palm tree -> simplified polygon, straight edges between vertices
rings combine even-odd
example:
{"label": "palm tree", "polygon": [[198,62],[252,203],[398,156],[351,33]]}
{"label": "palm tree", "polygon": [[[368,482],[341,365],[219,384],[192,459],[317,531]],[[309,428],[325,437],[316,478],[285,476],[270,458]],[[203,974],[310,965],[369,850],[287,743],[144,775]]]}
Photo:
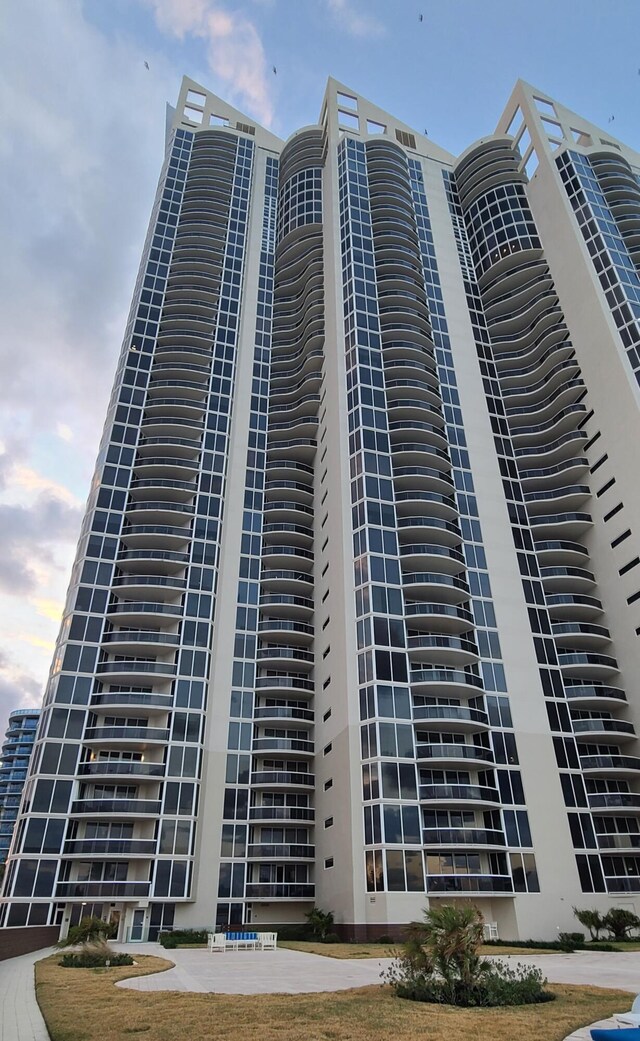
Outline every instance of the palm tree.
{"label": "palm tree", "polygon": [[451,1001],[455,1001],[455,994],[458,989],[471,990],[488,965],[479,957],[479,949],[483,941],[483,917],[474,905],[459,906],[444,905],[431,907],[424,912],[424,923],[412,923],[409,932],[408,945],[415,951],[416,945],[426,946],[430,960],[445,983]]}

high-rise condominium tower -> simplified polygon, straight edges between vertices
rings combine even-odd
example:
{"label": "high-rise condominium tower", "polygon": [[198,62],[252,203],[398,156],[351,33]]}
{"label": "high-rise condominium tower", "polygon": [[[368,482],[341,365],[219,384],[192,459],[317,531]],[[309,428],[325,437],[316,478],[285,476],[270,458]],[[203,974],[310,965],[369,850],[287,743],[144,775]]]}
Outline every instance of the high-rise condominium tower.
{"label": "high-rise condominium tower", "polygon": [[38,720],[40,713],[38,709],[17,709],[10,713],[4,742],[0,750],[0,865],[6,860],[18,814],[21,796],[27,775],[30,757],[33,750]]}
{"label": "high-rise condominium tower", "polygon": [[419,916],[426,901],[472,899],[503,936],[550,936],[573,923],[571,907],[633,903],[640,894],[640,763],[636,741],[640,616],[640,276],[640,155],[551,99],[519,82],[496,131],[456,158],[341,84],[329,80],[319,124],[296,131],[285,143],[188,79],[168,129],[167,148],[6,878],[3,923],[59,922],[63,930],[88,911],[121,921],[121,935],[139,939],[174,926],[297,922],[316,903],[352,936],[376,936]]}

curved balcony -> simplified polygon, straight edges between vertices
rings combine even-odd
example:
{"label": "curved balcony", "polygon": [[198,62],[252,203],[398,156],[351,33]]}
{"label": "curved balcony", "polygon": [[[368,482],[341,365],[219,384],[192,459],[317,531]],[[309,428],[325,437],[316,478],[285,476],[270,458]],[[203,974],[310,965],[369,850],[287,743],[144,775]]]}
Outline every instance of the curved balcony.
{"label": "curved balcony", "polygon": [[587,569],[571,566],[557,566],[543,566],[540,570],[540,576],[544,584],[545,592],[585,591],[593,587],[597,583],[594,574]]}
{"label": "curved balcony", "polygon": [[560,513],[565,513],[579,510],[591,496],[589,487],[585,485],[573,485],[569,486],[549,488],[539,491],[526,491],[524,497],[528,512],[531,518],[541,513],[547,512],[551,509],[557,509]]}
{"label": "curved balcony", "polygon": [[314,653],[296,647],[278,646],[259,646],[257,650],[257,665],[268,665],[274,663],[284,666],[289,666],[296,668],[303,666],[313,667],[314,662]]}
{"label": "curved balcony", "polygon": [[442,695],[448,694],[469,697],[471,687],[477,692],[483,692],[483,682],[480,676],[460,670],[431,668],[411,669],[409,680],[413,692],[430,692],[437,687],[438,693]]}
{"label": "curved balcony", "polygon": [[605,644],[609,644],[611,640],[610,632],[605,626],[576,621],[574,622],[553,622],[552,627],[552,633],[555,639],[560,641],[564,644],[570,645],[570,650],[585,648],[589,649],[598,648]]}
{"label": "curved balcony", "polygon": [[292,900],[303,900],[307,902],[313,902],[315,898],[315,885],[306,883],[247,883],[245,889],[246,898],[255,901],[271,901],[275,899]]}
{"label": "curved balcony", "polygon": [[187,503],[192,501],[197,492],[197,482],[175,477],[171,479],[155,475],[151,477],[134,477],[130,484],[131,501],[137,501],[154,500],[161,496],[170,501],[178,501]]}
{"label": "curved balcony", "polygon": [[403,588],[408,596],[421,596],[434,597],[447,603],[457,604],[469,600],[471,594],[466,581],[448,574],[421,572],[403,572],[401,577]]}
{"label": "curved balcony", "polygon": [[414,705],[413,714],[414,723],[418,725],[428,723],[430,731],[441,730],[445,732],[472,733],[486,731],[490,727],[488,714],[484,710],[464,705],[427,704],[429,705]]}
{"label": "curved balcony", "polygon": [[463,784],[419,784],[419,800],[424,805],[432,805],[441,808],[467,806],[491,808],[498,808],[501,804],[500,792],[495,788],[483,785]]}
{"label": "curved balcony", "polygon": [[491,749],[470,744],[457,743],[423,744],[418,743],[416,749],[416,760],[427,761],[432,765],[439,764],[449,768],[457,767],[468,768],[475,766],[480,769],[495,765],[494,753]]}
{"label": "curved balcony", "polygon": [[184,570],[189,562],[189,553],[166,550],[153,550],[143,547],[144,548],[121,551],[115,561],[120,572],[134,571],[143,566],[146,574],[157,573],[161,575],[165,574],[170,575]]}
{"label": "curved balcony", "polygon": [[606,680],[618,671],[618,662],[611,656],[589,651],[570,651],[563,648],[558,648],[558,663],[562,669],[570,668],[574,675],[587,680],[592,678]]}
{"label": "curved balcony", "polygon": [[299,643],[306,647],[314,637],[315,627],[309,623],[278,618],[262,618],[258,624],[258,634],[262,639],[275,638],[284,635],[292,643]]}
{"label": "curved balcony", "polygon": [[259,601],[259,608],[262,613],[276,609],[279,615],[292,620],[307,620],[312,614],[314,610],[314,602],[312,598],[280,592],[276,593],[261,593]]}
{"label": "curved balcony", "polygon": [[587,549],[579,543],[557,540],[537,541],[535,548],[541,566],[548,566],[568,564],[580,565],[589,555]]}
{"label": "curved balcony", "polygon": [[70,816],[88,816],[107,814],[112,817],[139,817],[158,816],[161,811],[161,800],[131,799],[106,799],[81,799],[73,801],[71,805]]}
{"label": "curved balcony", "polygon": [[102,778],[124,777],[141,780],[165,778],[165,765],[161,763],[136,761],[131,760],[95,759],[78,764],[77,773],[79,777],[91,777],[95,779]]}
{"label": "curved balcony", "polygon": [[426,879],[426,891],[428,895],[475,894],[483,894],[495,896],[513,896],[513,882],[511,877],[507,875],[471,875],[455,874],[453,875],[428,875]]}
{"label": "curved balcony", "polygon": [[297,738],[270,737],[260,736],[254,738],[252,744],[252,751],[255,755],[269,753],[270,758],[279,758],[281,754],[287,755],[292,752],[299,753],[305,756],[314,754],[314,742],[310,740]]}
{"label": "curved balcony", "polygon": [[395,498],[397,515],[400,517],[417,513],[423,504],[428,504],[428,511],[430,516],[439,517],[455,522],[458,515],[457,507],[454,497],[450,495],[444,495],[438,492],[411,489],[407,491],[396,491]]}
{"label": "curved balcony", "polygon": [[315,786],[315,774],[285,771],[258,771],[251,772],[251,787],[283,790],[290,789],[294,790],[301,789],[308,790]]}
{"label": "curved balcony", "polygon": [[309,726],[313,725],[314,719],[314,711],[310,709],[306,709],[293,705],[277,705],[273,706],[259,706],[254,709],[253,716],[254,723],[258,724],[267,725],[270,723],[277,725],[283,722],[294,722],[299,725],[305,726]]}
{"label": "curved balcony", "polygon": [[607,815],[612,816],[625,816],[640,810],[640,795],[632,793],[616,792],[608,793],[587,793],[590,810],[599,816]]}
{"label": "curved balcony", "polygon": [[413,542],[418,541],[440,542],[444,545],[455,546],[459,545],[463,539],[458,524],[435,516],[418,516],[399,516],[396,523],[399,539],[402,544],[407,541]]}
{"label": "curved balcony", "polygon": [[640,849],[640,833],[635,832],[629,833],[616,833],[597,834],[598,848],[601,850],[608,850],[636,852]]}
{"label": "curved balcony", "polygon": [[145,627],[156,626],[160,629],[164,626],[172,625],[182,618],[183,607],[179,604],[168,604],[160,602],[149,602],[119,601],[108,605],[106,610],[107,618],[113,623],[120,625],[145,626]]}
{"label": "curved balcony", "polygon": [[600,739],[605,740],[612,738],[620,742],[634,739],[636,735],[634,726],[631,722],[610,717],[603,718],[572,719],[573,731],[577,741],[587,741],[592,742]]}
{"label": "curved balcony", "polygon": [[503,833],[498,830],[492,830],[469,828],[441,828],[437,829],[425,828],[423,832],[423,845],[427,847],[466,847],[471,846],[489,849],[504,849],[507,845],[507,841]]}
{"label": "curved balcony", "polygon": [[126,546],[135,547],[143,547],[149,549],[162,549],[177,550],[180,546],[185,546],[190,542],[192,535],[192,529],[190,524],[186,526],[168,525],[136,524],[135,525],[127,524],[123,527],[120,538]]}
{"label": "curved balcony", "polygon": [[317,447],[317,439],[312,437],[296,437],[283,440],[269,442],[267,446],[267,456],[270,460],[286,458],[289,459],[296,459],[308,463],[312,461],[315,455]]}
{"label": "curved balcony", "polygon": [[303,526],[312,527],[312,520],[315,512],[313,507],[304,503],[291,499],[287,500],[264,501],[264,518],[269,523],[290,523]]}
{"label": "curved balcony", "polygon": [[573,620],[589,620],[599,616],[603,613],[603,607],[601,601],[595,597],[574,593],[562,593],[560,594],[547,594],[545,599],[552,621],[568,619]]}
{"label": "curved balcony", "polygon": [[113,630],[103,633],[100,644],[112,653],[132,654],[155,653],[166,648],[169,651],[180,645],[180,636],[176,633],[169,633],[162,630],[145,630],[141,631],[121,630]]}
{"label": "curved balcony", "polygon": [[579,678],[564,677],[565,689],[567,699],[577,708],[610,708],[616,703],[626,703],[627,699],[624,689],[600,683],[585,683]]}
{"label": "curved balcony", "polygon": [[297,695],[307,697],[313,694],[315,689],[314,682],[303,677],[278,674],[257,676],[255,686],[257,691],[266,696],[270,694],[293,698]]}
{"label": "curved balcony", "polygon": [[165,679],[170,680],[177,674],[177,665],[172,663],[156,661],[151,662],[130,660],[128,661],[112,661],[98,662],[96,669],[96,675],[100,678],[108,678],[110,682],[117,682],[134,685],[140,682],[140,676],[153,678],[161,680]]}
{"label": "curved balcony", "polygon": [[635,778],[640,770],[640,757],[612,754],[607,755],[580,755],[580,767],[586,776],[599,777],[614,777]]}
{"label": "curved balcony", "polygon": [[265,823],[280,822],[314,822],[315,818],[315,809],[311,807],[271,806],[249,806],[248,817],[249,821]]}
{"label": "curved balcony", "polygon": [[155,839],[146,840],[134,839],[78,839],[65,841],[62,857],[89,857],[93,859],[104,858],[110,859],[136,857],[155,858],[157,853],[157,843]]}
{"label": "curved balcony", "polygon": [[393,471],[394,489],[406,491],[413,490],[437,492],[446,497],[451,501],[455,493],[455,489],[448,472],[425,466],[402,466],[397,464],[397,457],[395,457]]}
{"label": "curved balcony", "polygon": [[577,451],[581,450],[588,439],[583,430],[572,430],[553,441],[526,447],[515,448],[514,453],[520,469],[524,466],[531,467],[537,466],[546,467],[559,464],[566,459],[574,457]]}
{"label": "curved balcony", "polygon": [[407,645],[412,662],[433,662],[453,666],[460,665],[475,664],[479,656],[478,648],[472,640],[453,636],[433,635],[409,635],[407,639]]}
{"label": "curved balcony", "polygon": [[285,569],[289,566],[312,568],[314,559],[314,553],[297,545],[287,546],[263,544],[262,551],[262,560],[269,569]]}
{"label": "curved balcony", "polygon": [[135,708],[136,714],[140,713],[144,715],[160,714],[169,712],[173,707],[173,695],[169,694],[146,693],[134,691],[104,691],[106,692],[92,694],[90,704],[91,708],[98,710],[104,714],[110,709]]}
{"label": "curved balcony", "polygon": [[315,856],[315,846],[307,844],[250,844],[247,848],[247,860],[283,861],[294,860],[313,860]]}
{"label": "curved balcony", "polygon": [[135,899],[149,896],[150,890],[150,882],[124,882],[114,881],[112,882],[57,882],[56,887],[56,899],[61,900],[78,899],[82,898],[89,899]]}
{"label": "curved balcony", "polygon": [[586,533],[593,524],[591,515],[584,512],[567,512],[549,515],[530,515],[529,521],[533,531],[534,539],[544,539],[560,534],[564,538],[574,539]]}
{"label": "curved balcony", "polygon": [[133,744],[136,750],[167,743],[169,739],[169,730],[164,728],[129,726],[114,726],[98,725],[100,726],[86,727],[82,743],[109,748],[128,748]]}
{"label": "curved balcony", "polygon": [[184,522],[186,518],[192,518],[195,514],[195,506],[183,503],[170,501],[146,501],[131,502],[126,505],[125,516],[135,515],[134,523],[157,525],[171,525],[176,522],[176,517]]}
{"label": "curved balcony", "polygon": [[114,595],[133,598],[142,597],[150,601],[167,601],[175,598],[186,589],[186,578],[180,577],[157,575],[148,575],[128,574],[126,575],[116,575],[112,582],[112,588]]}
{"label": "curved balcony", "polygon": [[146,460],[161,458],[181,459],[190,462],[198,460],[201,448],[201,440],[193,438],[171,434],[165,430],[154,436],[146,434],[139,439],[137,449],[137,455],[134,467],[137,471],[138,466],[155,465]]}
{"label": "curved balcony", "polygon": [[313,590],[314,579],[312,574],[293,570],[275,569],[262,569],[260,576],[261,587],[266,593],[279,592],[295,595],[303,595]]}
{"label": "curved balcony", "polygon": [[441,471],[446,474],[450,473],[452,465],[448,452],[440,448],[414,441],[401,441],[391,445],[392,460],[395,471],[396,462],[406,467],[429,468]]}
{"label": "curved balcony", "polygon": [[413,571],[434,570],[444,573],[455,575],[459,575],[461,570],[465,568],[465,559],[463,553],[459,549],[449,546],[425,543],[418,543],[414,544],[402,544],[399,548],[402,564]]}
{"label": "curved balcony", "polygon": [[448,604],[420,602],[405,602],[405,618],[409,627],[413,629],[419,629],[423,627],[431,631],[441,633],[457,633],[466,631],[474,625],[473,616],[470,611],[465,608]]}

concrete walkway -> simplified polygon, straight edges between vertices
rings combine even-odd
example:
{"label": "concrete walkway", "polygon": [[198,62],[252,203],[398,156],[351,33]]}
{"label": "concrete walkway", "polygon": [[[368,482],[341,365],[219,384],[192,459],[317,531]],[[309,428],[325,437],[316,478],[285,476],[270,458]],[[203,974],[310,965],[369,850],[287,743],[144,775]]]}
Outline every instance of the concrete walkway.
{"label": "concrete walkway", "polygon": [[[381,983],[380,972],[391,964],[391,959],[348,959],[342,960],[281,948],[275,951],[232,951],[212,954],[205,950],[165,950],[155,944],[135,944],[135,951],[157,955],[175,962],[175,967],[163,973],[121,981],[117,986],[142,991],[189,991],[203,993],[250,994],[283,993],[293,994],[343,990]],[[135,956],[133,945],[120,948]]]}
{"label": "concrete walkway", "polygon": [[34,971],[34,963],[54,952],[52,947],[0,962],[0,1037],[5,1041],[49,1041],[49,1036],[35,996]]}

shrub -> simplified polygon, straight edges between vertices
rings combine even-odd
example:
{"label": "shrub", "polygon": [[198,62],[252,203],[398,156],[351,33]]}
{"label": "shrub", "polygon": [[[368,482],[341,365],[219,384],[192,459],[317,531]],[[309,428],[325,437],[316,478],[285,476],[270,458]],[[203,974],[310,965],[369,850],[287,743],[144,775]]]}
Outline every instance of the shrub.
{"label": "shrub", "polygon": [[392,944],[396,941],[389,935],[383,934],[377,938],[374,942],[380,944]]}
{"label": "shrub", "polygon": [[519,940],[505,940],[499,939],[497,940],[487,940],[483,941],[483,945],[487,947],[498,947],[529,948],[554,951],[566,951],[566,947],[558,940],[550,941],[533,939]]}
{"label": "shrub", "polygon": [[334,923],[334,914],[330,911],[325,911],[315,906],[313,909],[305,914],[313,939],[322,941],[326,935],[332,932]]}
{"label": "shrub", "polygon": [[340,936],[334,932],[330,932],[325,935],[320,942],[327,944],[338,943],[342,942]]}
{"label": "shrub", "polygon": [[102,919],[94,917],[84,917],[77,926],[70,928],[67,936],[59,941],[57,946],[62,947],[71,946],[88,942],[95,939],[102,938],[113,938],[117,932],[117,925],[108,923]]}
{"label": "shrub", "polygon": [[578,932],[559,932],[558,937],[558,942],[562,950],[566,952],[570,952],[576,949],[584,948],[585,944],[585,937],[584,933]]}
{"label": "shrub", "polygon": [[610,933],[615,940],[624,940],[629,938],[628,935],[631,930],[636,930],[640,928],[640,918],[634,913],[624,908],[611,908],[603,917],[602,921],[603,925]]}
{"label": "shrub", "polygon": [[174,949],[180,945],[201,944],[206,944],[208,935],[207,930],[184,929],[161,933],[159,934],[158,941],[165,949]]}
{"label": "shrub", "polygon": [[598,940],[600,932],[605,928],[603,918],[599,911],[595,909],[579,909],[573,906],[573,913],[582,926],[588,929],[592,940]]}
{"label": "shrub", "polygon": [[539,969],[519,965],[512,967],[500,962],[493,963],[479,957],[478,953],[483,941],[483,919],[476,907],[444,905],[430,908],[424,915],[424,923],[411,923],[402,954],[382,976],[394,989],[398,996],[412,1000],[462,1006],[499,1006],[535,1003],[553,1000],[554,995],[544,989],[546,981]]}
{"label": "shrub", "polygon": [[65,953],[60,962],[61,967],[82,968],[94,968],[112,966],[130,965],[134,964],[133,958],[127,954],[115,952],[105,940],[85,942],[77,953]]}
{"label": "shrub", "polygon": [[272,931],[276,931],[279,940],[286,941],[303,941],[312,939],[313,936],[309,926],[303,923],[292,924],[273,927]]}

